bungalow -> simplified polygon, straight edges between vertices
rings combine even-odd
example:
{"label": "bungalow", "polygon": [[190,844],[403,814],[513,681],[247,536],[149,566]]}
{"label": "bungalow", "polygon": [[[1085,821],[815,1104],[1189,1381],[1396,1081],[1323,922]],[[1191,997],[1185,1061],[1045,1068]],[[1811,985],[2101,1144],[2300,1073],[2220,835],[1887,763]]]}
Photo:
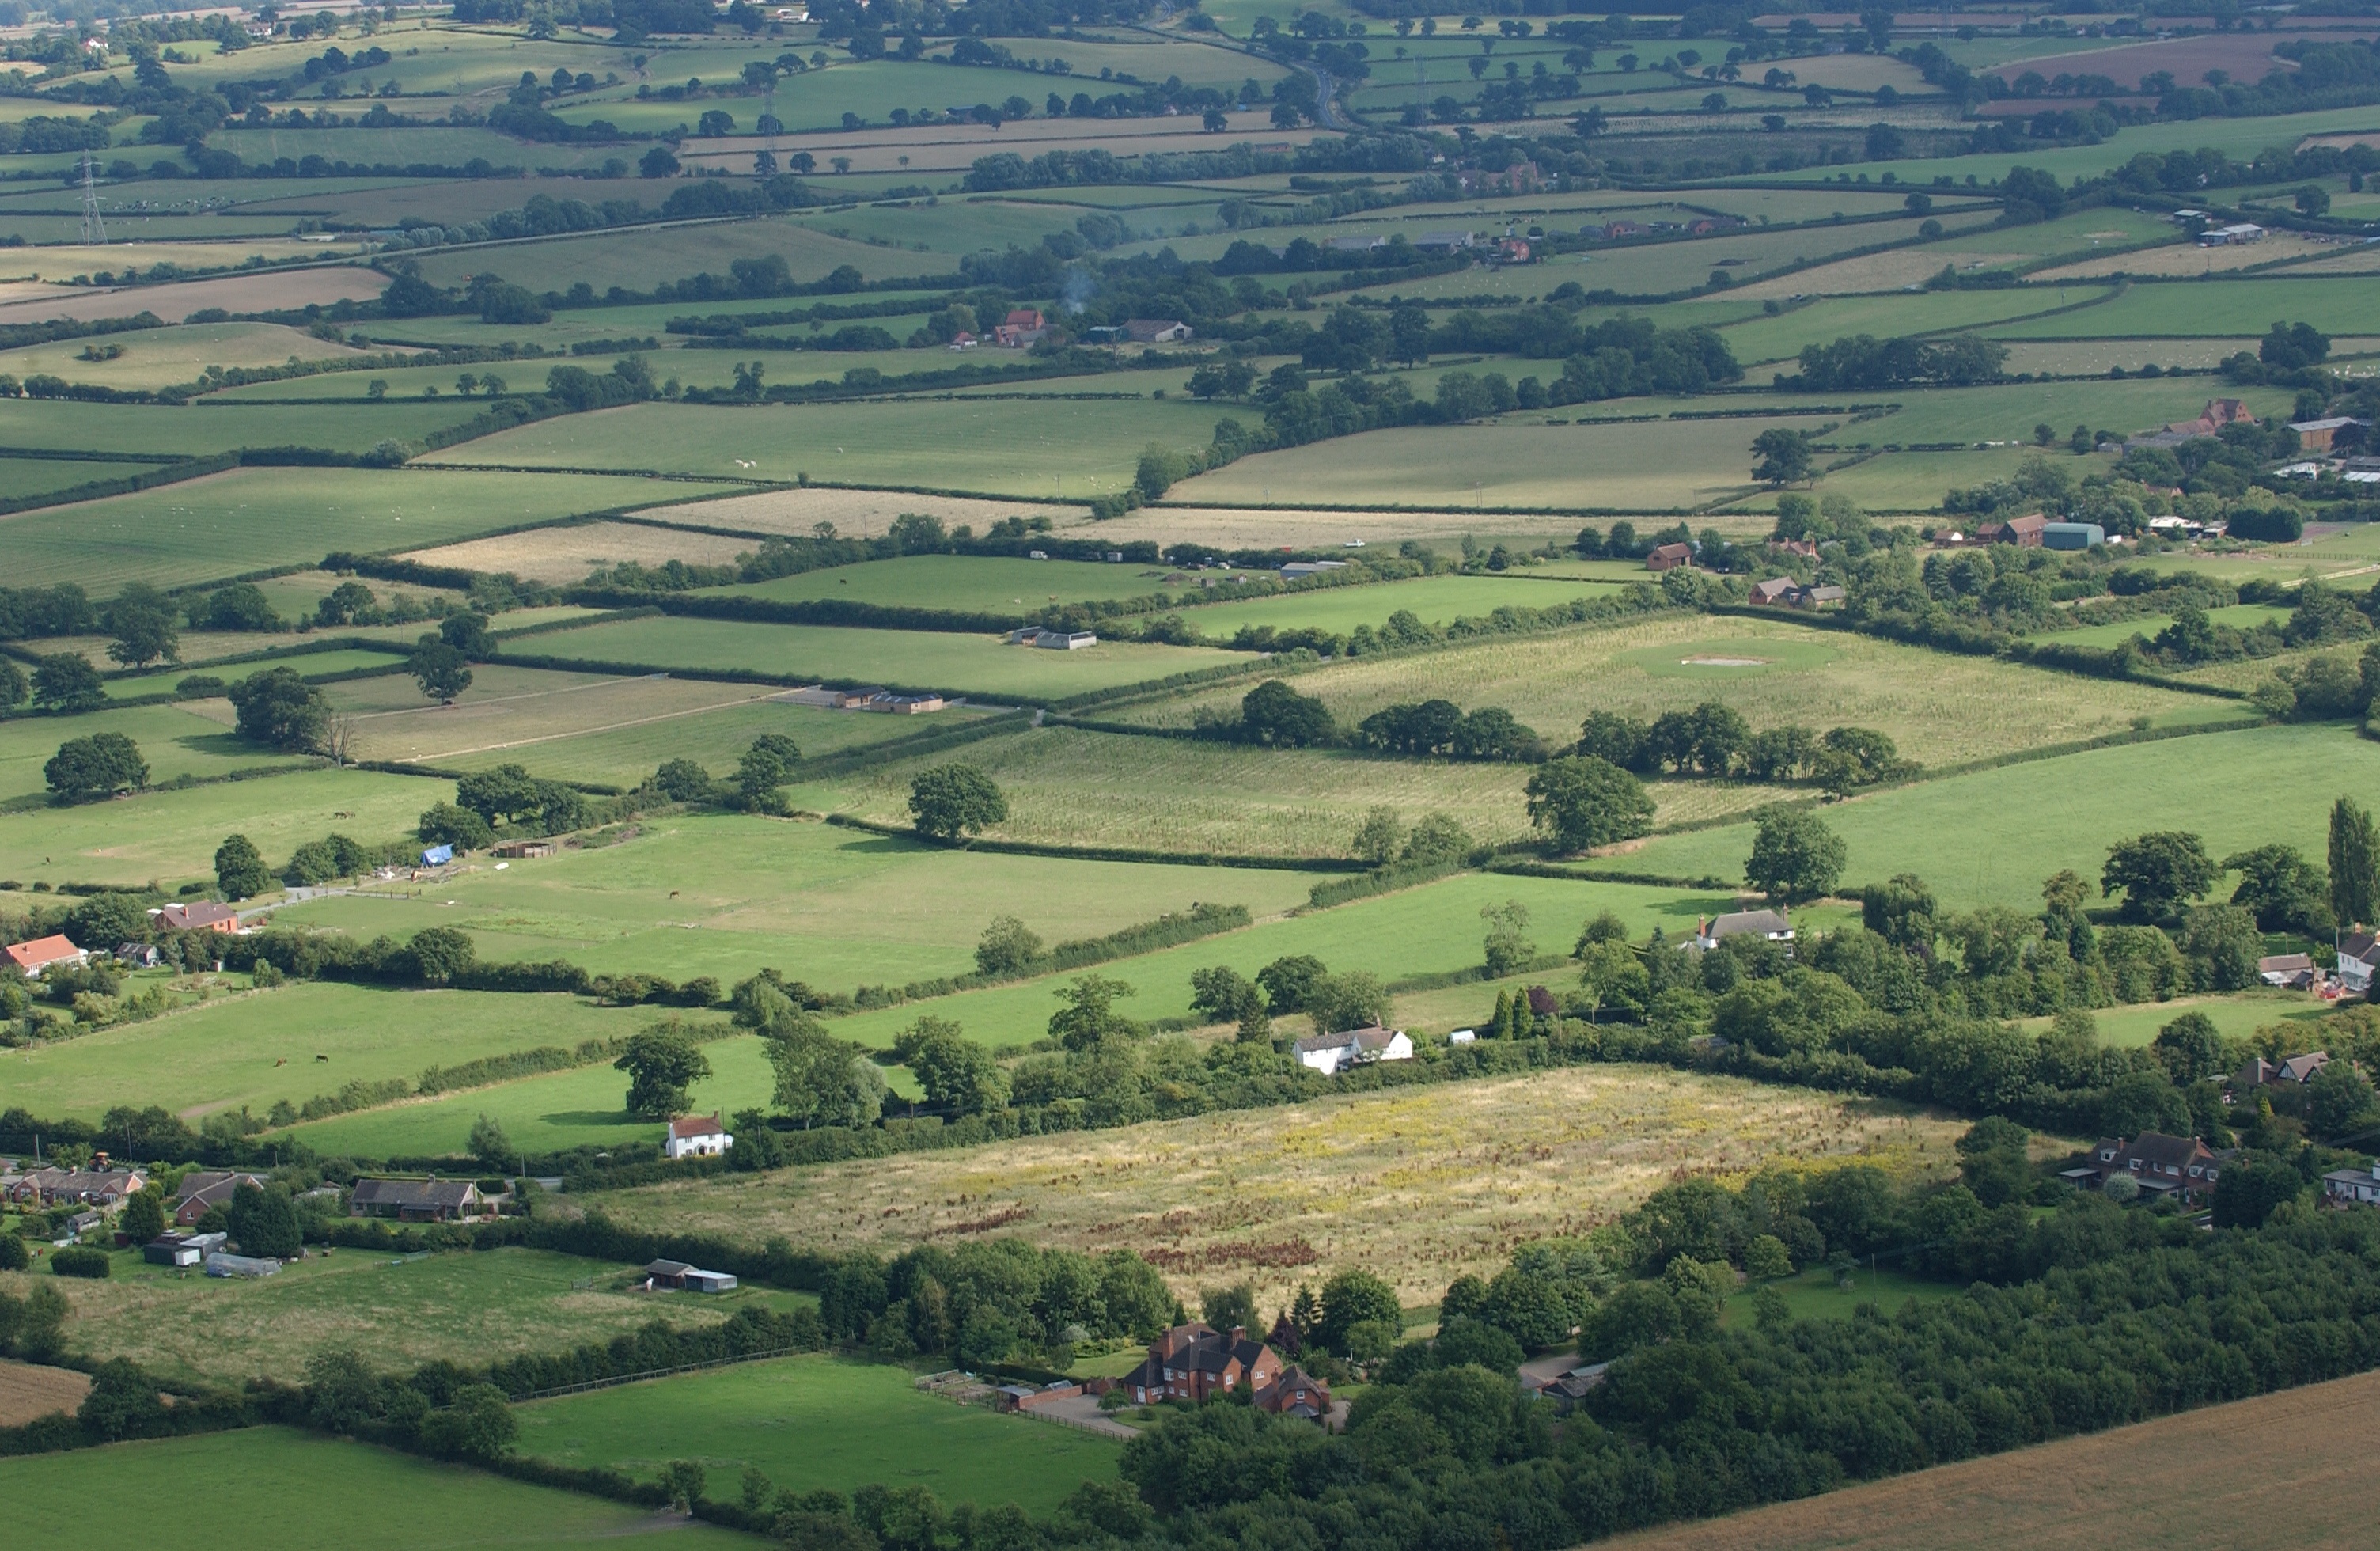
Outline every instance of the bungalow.
{"label": "bungalow", "polygon": [[2315,968],[2309,955],[2298,953],[2268,956],[2259,959],[2257,966],[2259,977],[2266,984],[2278,988],[2297,989],[2309,989],[2315,980]]}
{"label": "bungalow", "polygon": [[1694,941],[1704,950],[1714,949],[1729,938],[1742,935],[1757,935],[1772,942],[1792,942],[1795,933],[1785,914],[1764,908],[1724,915],[1706,921],[1698,920]]}
{"label": "bungalow", "polygon": [[1651,227],[1633,221],[1623,220],[1615,220],[1605,224],[1601,235],[1607,240],[1617,240],[1633,237],[1646,236],[1653,235]]}
{"label": "bungalow", "polygon": [[472,1181],[407,1179],[364,1179],[357,1181],[350,1196],[349,1216],[395,1218],[407,1222],[468,1220],[492,1215],[488,1203]]}
{"label": "bungalow", "polygon": [[208,930],[227,934],[239,931],[238,913],[226,904],[211,901],[200,901],[187,904],[174,903],[148,913],[159,928],[169,930]]}
{"label": "bungalow", "polygon": [[1302,1368],[1293,1364],[1281,1370],[1268,1384],[1254,1392],[1255,1408],[1278,1415],[1293,1416],[1320,1424],[1328,1420],[1332,1400],[1327,1385],[1308,1375]]}
{"label": "bungalow", "polygon": [[2380,969],[2380,938],[2359,931],[2346,934],[2338,939],[2337,967],[2341,987],[2350,993],[2366,994],[2372,987],[2375,969]]}
{"label": "bungalow", "polygon": [[1645,557],[1645,567],[1650,572],[1664,573],[1682,567],[1691,566],[1694,557],[1694,550],[1690,544],[1681,542],[1661,545],[1651,551]]}
{"label": "bungalow", "polygon": [[1787,607],[1795,605],[1803,589],[1801,584],[1790,577],[1768,579],[1755,585],[1750,591],[1750,602],[1756,606]]}
{"label": "bungalow", "polygon": [[1353,1066],[1380,1061],[1412,1060],[1414,1052],[1411,1040],[1403,1031],[1389,1031],[1377,1024],[1342,1033],[1317,1034],[1295,1041],[1293,1048],[1302,1065],[1325,1074],[1335,1074]]}
{"label": "bungalow", "polygon": [[1178,320],[1129,319],[1124,325],[1126,339],[1145,345],[1188,342],[1196,332],[1187,324]]}
{"label": "bungalow", "polygon": [[981,342],[979,336],[971,331],[961,330],[953,336],[945,348],[953,351],[962,351],[978,348]]}
{"label": "bungalow", "polygon": [[2135,1178],[2143,1195],[2170,1196],[2190,1202],[2213,1191],[2224,1158],[2198,1140],[2146,1132],[2128,1143],[2120,1137],[2103,1138],[2093,1147],[2089,1163],[2061,1171],[2060,1177],[2086,1188],[2095,1188],[2119,1175]]}
{"label": "bungalow", "polygon": [[643,1268],[643,1290],[687,1290],[708,1293],[714,1293],[735,1290],[738,1282],[735,1275],[703,1269],[675,1260],[657,1259]]}
{"label": "bungalow", "polygon": [[241,1185],[261,1189],[265,1185],[263,1177],[251,1173],[232,1171],[197,1170],[183,1177],[173,1200],[172,1223],[178,1228],[188,1228],[196,1224],[211,1208],[219,1206],[228,1210],[233,1195]]}
{"label": "bungalow", "polygon": [[733,1136],[724,1131],[720,1114],[691,1116],[670,1121],[664,1146],[664,1157],[673,1160],[691,1157],[714,1157],[725,1153],[733,1145]]}
{"label": "bungalow", "polygon": [[86,1169],[44,1168],[20,1176],[9,1183],[6,1195],[12,1202],[47,1206],[79,1204],[111,1211],[149,1184],[148,1176],[138,1169],[108,1169],[104,1153],[94,1157],[94,1167]]}
{"label": "bungalow", "polygon": [[1148,1359],[1120,1381],[1140,1405],[1174,1398],[1199,1403],[1211,1395],[1245,1387],[1259,1395],[1276,1383],[1282,1371],[1281,1360],[1269,1345],[1250,1339],[1245,1327],[1233,1327],[1227,1334],[1196,1322],[1172,1328],[1149,1345]]}
{"label": "bungalow", "polygon": [[2366,1204],[2380,1203],[2380,1162],[2374,1162],[2368,1169],[2339,1169],[2327,1172],[2323,1176],[2325,1197],[2334,1205]]}
{"label": "bungalow", "polygon": [[5,951],[7,961],[29,978],[38,978],[50,968],[62,964],[81,965],[89,957],[87,951],[79,948],[63,934],[53,934],[40,939],[6,945]]}

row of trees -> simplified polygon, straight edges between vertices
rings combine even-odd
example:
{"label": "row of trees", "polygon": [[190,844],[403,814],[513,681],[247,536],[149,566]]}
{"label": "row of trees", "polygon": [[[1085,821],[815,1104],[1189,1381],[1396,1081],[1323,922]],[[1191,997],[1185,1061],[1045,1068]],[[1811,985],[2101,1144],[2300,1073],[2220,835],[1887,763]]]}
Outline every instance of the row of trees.
{"label": "row of trees", "polygon": [[1720,701],[1705,701],[1689,711],[1667,712],[1648,722],[1610,711],[1593,711],[1585,721],[1575,751],[1645,775],[1738,777],[1767,782],[1808,779],[1837,794],[1913,773],[1920,767],[1900,758],[1889,736],[1870,729],[1840,726],[1822,734],[1792,725],[1754,731],[1741,713]]}

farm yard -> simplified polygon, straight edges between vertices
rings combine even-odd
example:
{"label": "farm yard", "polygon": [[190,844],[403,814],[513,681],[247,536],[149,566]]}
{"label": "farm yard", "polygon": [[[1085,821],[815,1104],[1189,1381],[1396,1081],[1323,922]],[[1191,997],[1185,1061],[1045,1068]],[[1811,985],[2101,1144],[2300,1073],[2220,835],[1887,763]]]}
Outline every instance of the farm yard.
{"label": "farm yard", "polygon": [[[1959,17],[1424,13],[1374,3],[822,7],[459,4],[431,8],[11,17],[0,123],[0,1484],[16,1539],[539,1547],[661,1534],[828,1551],[1033,1547],[2100,1545],[2113,1527],[2342,1546],[2368,1353],[2355,1343],[2380,1196],[2380,830],[2369,794],[2380,662],[2379,54],[2361,19],[1969,9]],[[2315,1436],[2277,1465],[2240,1438]]]}

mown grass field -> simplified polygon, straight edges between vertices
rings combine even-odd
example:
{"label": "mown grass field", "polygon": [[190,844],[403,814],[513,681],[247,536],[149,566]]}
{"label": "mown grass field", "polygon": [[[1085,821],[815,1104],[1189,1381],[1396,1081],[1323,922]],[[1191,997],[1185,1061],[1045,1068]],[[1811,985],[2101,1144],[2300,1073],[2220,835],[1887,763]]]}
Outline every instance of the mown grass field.
{"label": "mown grass field", "polygon": [[[0,540],[8,548],[18,586],[68,580],[97,582],[103,593],[133,579],[168,588],[235,576],[263,567],[319,561],[331,550],[375,552],[419,547],[504,527],[648,502],[656,493],[649,481],[563,474],[248,467],[132,494],[0,517]],[[671,497],[698,493],[680,484],[666,490]],[[2,421],[0,434],[17,434]]]}
{"label": "mown grass field", "polygon": [[[2313,1024],[2336,1009],[2334,1004],[2322,1002],[2304,993],[2261,989],[2229,996],[2182,997],[2168,1002],[2141,1004],[2097,1010],[2093,1014],[2102,1043],[2120,1047],[2147,1047],[2164,1026],[2189,1012],[2205,1014],[2227,1037],[2245,1036],[2263,1027],[2279,1024]],[[2023,1020],[2024,1026],[2036,1031],[2048,1028],[2051,1019]]]}
{"label": "mown grass field", "polygon": [[0,352],[0,370],[22,377],[46,372],[78,383],[91,383],[120,389],[152,389],[196,381],[209,365],[228,368],[280,366],[292,357],[308,362],[353,361],[369,354],[281,324],[217,323],[185,325],[140,333],[137,337],[119,336],[108,343],[121,345],[125,353],[113,360],[94,362],[80,358],[86,343],[67,340]]}
{"label": "mown grass field", "polygon": [[639,1478],[656,1476],[674,1459],[698,1460],[722,1485],[756,1467],[780,1490],[850,1490],[868,1484],[927,1486],[947,1507],[970,1500],[984,1508],[1013,1501],[1038,1514],[1050,1511],[1083,1481],[1112,1478],[1121,1446],[1113,1439],[1021,1416],[1002,1415],[920,1392],[906,1368],[813,1355],[755,1363],[528,1404],[518,1409],[522,1452],[577,1468],[615,1468]]}
{"label": "mown grass field", "polygon": [[[520,1352],[556,1351],[632,1330],[652,1318],[690,1326],[722,1321],[745,1301],[783,1307],[805,1298],[800,1294],[749,1289],[721,1297],[655,1297],[625,1290],[629,1267],[516,1246],[487,1251],[395,1256],[348,1249],[318,1250],[271,1278],[251,1281],[209,1278],[144,1264],[137,1251],[114,1251],[111,1278],[102,1281],[55,1278],[73,1305],[66,1330],[68,1349],[95,1358],[131,1357],[168,1378],[234,1384],[257,1375],[300,1383],[308,1357],[320,1351],[352,1347],[382,1370],[403,1372],[438,1358],[469,1365]],[[33,1273],[0,1273],[0,1282],[19,1292]]]}
{"label": "mown grass field", "polygon": [[1682,1168],[1729,1174],[1782,1160],[1857,1157],[1912,1175],[1939,1170],[1957,1124],[1883,1104],[1647,1068],[1598,1067],[1329,1098],[1312,1103],[802,1170],[795,1174],[609,1193],[600,1200],[619,1221],[748,1234],[779,1232],[820,1247],[883,1249],[998,1234],[1023,1234],[1044,1245],[1087,1249],[1134,1242],[1189,1301],[1198,1286],[1250,1278],[1266,1312],[1286,1304],[1294,1287],[1359,1265],[1391,1282],[1406,1305],[1435,1302],[1456,1276],[1490,1273],[1524,1239],[1583,1231],[1629,1208]]}
{"label": "mown grass field", "polygon": [[999,636],[798,625],[756,624],[690,618],[638,618],[545,634],[520,642],[521,654],[662,669],[750,670],[796,677],[878,684],[1030,702],[1157,680],[1172,674],[1242,662],[1245,658],[1210,649],[1103,640],[1093,648],[1063,652],[1010,644]]}
{"label": "mown grass field", "polygon": [[1754,1317],[1753,1301],[1759,1286],[1773,1286],[1784,1296],[1794,1317],[1849,1320],[1863,1304],[1872,1304],[1889,1315],[1909,1301],[1929,1303],[1959,1295],[1963,1288],[1880,1266],[1860,1266],[1849,1276],[1849,1286],[1840,1284],[1833,1274],[1818,1267],[1768,1283],[1748,1284],[1729,1297],[1722,1311],[1721,1326],[1731,1328],[1750,1327]]}
{"label": "mown grass field", "polygon": [[[2228,732],[2082,753],[2005,769],[1978,772],[1876,794],[1824,810],[1825,821],[1844,839],[1850,854],[1842,880],[1855,883],[1912,870],[1925,878],[1947,904],[2037,907],[2042,879],[2065,867],[2095,881],[2109,844],[2153,829],[2199,832],[2212,856],[2278,841],[2321,854],[2329,808],[2338,796],[2365,791],[2380,773],[2380,750],[2337,726],[2303,725]],[[1658,838],[1630,853],[1624,866],[1655,872],[1736,876],[1749,850],[1753,831],[1747,824]],[[2022,823],[1977,823],[1974,817],[2010,794],[2022,794]],[[2252,803],[2209,803],[2209,792],[2253,793]]]}
{"label": "mown grass field", "polygon": [[947,850],[840,827],[733,816],[648,819],[635,840],[457,876],[415,899],[348,896],[313,901],[282,914],[285,923],[334,927],[366,938],[444,924],[472,931],[486,959],[564,957],[602,972],[638,970],[682,980],[707,974],[731,983],[767,965],[832,989],[962,973],[972,968],[974,945],[993,915],[1014,913],[1050,942],[1099,935],[1206,900],[1243,903],[1263,915],[1304,902],[1314,878],[1288,871],[1089,862]]}
{"label": "mown grass field", "polygon": [[[264,1538],[290,1545],[321,1544],[326,1537],[353,1551],[415,1551],[422,1545],[514,1551],[605,1545],[657,1526],[650,1511],[596,1497],[518,1483],[459,1465],[445,1465],[372,1446],[270,1426],[89,1450],[75,1459],[79,1491],[67,1496],[48,1488],[56,1460],[33,1456],[0,1461],[0,1490],[9,1494],[13,1530],[40,1544],[85,1535],[123,1541],[153,1533],[159,1500],[204,1502],[210,1506],[174,1530],[175,1542],[194,1551],[240,1551]],[[677,1520],[670,1542],[694,1551],[722,1551],[746,1543],[730,1531]]]}
{"label": "mown grass field", "polygon": [[95,881],[139,889],[153,879],[170,891],[181,881],[212,878],[213,854],[228,833],[245,832],[275,867],[285,863],[297,845],[337,830],[360,841],[392,839],[412,832],[421,810],[453,794],[449,783],[358,770],[328,769],[152,793],[99,804],[0,816],[0,877],[25,881]]}
{"label": "mown grass field", "polygon": [[[152,782],[168,782],[182,776],[207,777],[280,761],[286,757],[242,741],[218,723],[179,704],[129,708],[94,712],[74,717],[25,717],[0,721],[0,798],[44,793],[42,768],[64,741],[106,732],[132,737],[149,765]],[[0,828],[13,820],[0,816]]]}
{"label": "mown grass field", "polygon": [[[1548,608],[1565,605],[1577,598],[1609,594],[1614,584],[1598,581],[1537,579],[1535,570],[1500,576],[1442,576],[1379,585],[1327,588],[1291,597],[1216,603],[1184,611],[1183,617],[1211,639],[1224,639],[1242,627],[1316,628],[1342,634],[1363,624],[1380,626],[1396,611],[1411,611],[1425,624],[1445,625],[1460,616],[1484,617],[1501,608]],[[1627,579],[1644,580],[1645,574],[1637,569]]]}
{"label": "mown grass field", "polygon": [[2316,321],[2325,333],[2360,334],[2380,332],[2380,298],[2368,280],[2340,276],[2316,279],[2216,279],[2134,285],[2122,296],[2098,307],[2010,325],[1991,332],[2007,339],[2143,336],[2196,339],[2212,335],[2261,336],[2275,319]]}
{"label": "mown grass field", "polygon": [[[2368,1516],[2347,1485],[2362,1471],[2362,1441],[2380,1413],[2380,1375],[2364,1374],[1986,1458],[1948,1465],[1712,1521],[1621,1537],[1607,1544],[1629,1551],[1986,1551],[2019,1544],[2041,1551],[2093,1551],[2115,1533],[2186,1539],[2217,1524],[2223,1544],[2239,1551],[2345,1551],[2368,1540]],[[2258,1470],[2238,1470],[2241,1439],[2287,1436],[2292,1443]]]}
{"label": "mown grass field", "polygon": [[[231,448],[301,445],[353,454],[367,452],[383,439],[408,440],[465,421],[478,409],[458,400],[431,405],[290,406],[267,415],[215,407],[90,404],[56,399],[10,399],[0,402],[0,443],[30,448],[198,456]],[[308,476],[327,477],[331,469],[307,469]],[[138,465],[113,469],[115,475],[136,471]]]}
{"label": "mown grass field", "polygon": [[833,600],[923,609],[1037,615],[1050,603],[1137,598],[1163,590],[1164,577],[1174,573],[1166,566],[950,555],[917,555],[834,567],[718,589],[722,593],[782,601]]}
{"label": "mown grass field", "polygon": [[[2112,649],[2137,636],[2153,638],[2171,623],[2171,616],[2159,614],[2102,624],[2086,625],[2078,629],[2055,632],[2050,638],[2060,644]],[[2283,623],[2290,611],[2275,605],[2247,604],[2208,611],[2208,619],[2235,629],[2247,630],[2265,623]]]}
{"label": "mown grass field", "polygon": [[[140,673],[108,677],[103,688],[112,701],[171,692],[182,679],[195,673],[234,684],[252,674],[285,666],[309,680],[361,670],[395,670],[405,661],[397,652],[410,648],[410,641],[400,638],[422,634],[419,625],[374,632],[398,649],[387,652],[362,648],[346,648],[239,662],[185,662]],[[235,713],[227,698],[213,697],[179,703],[185,709],[229,728],[235,724]],[[195,636],[200,653],[205,650],[205,637]]]}
{"label": "mown grass field", "polygon": [[276,1100],[298,1104],[353,1081],[412,1080],[429,1068],[540,1047],[574,1048],[584,1040],[624,1037],[664,1014],[658,1010],[601,1008],[567,996],[390,989],[316,981],[217,998],[151,1021],[99,1029],[67,1040],[36,1043],[0,1053],[11,1100],[44,1114],[94,1120],[115,1105],[162,1105],[193,1122],[216,1110],[248,1109],[261,1120]]}
{"label": "mown grass field", "polygon": [[[1295,688],[1322,699],[1347,727],[1385,705],[1441,695],[1468,709],[1500,704],[1551,741],[1570,740],[1589,710],[1605,709],[1645,717],[1714,697],[1736,708],[1755,729],[1785,724],[1870,727],[1893,736],[1902,756],[1936,766],[2120,731],[2136,719],[2195,721],[2207,710],[2196,698],[2137,685],[2036,672],[1986,660],[1958,658],[1777,619],[1689,617],[1485,641],[1424,656],[1355,659],[1297,675]],[[1158,725],[1186,726],[1196,706],[1233,707],[1250,686],[1232,685],[1120,711],[1122,717]],[[1694,659],[1757,662],[1748,666],[1708,665]]]}

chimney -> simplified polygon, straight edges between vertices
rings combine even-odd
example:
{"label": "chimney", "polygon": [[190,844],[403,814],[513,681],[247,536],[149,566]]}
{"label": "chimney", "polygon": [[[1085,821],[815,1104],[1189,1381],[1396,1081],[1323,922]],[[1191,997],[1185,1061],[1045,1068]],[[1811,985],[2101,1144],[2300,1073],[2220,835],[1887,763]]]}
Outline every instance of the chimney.
{"label": "chimney", "polygon": [[[1247,1330],[1244,1325],[1234,1325],[1229,1333],[1231,1342],[1235,1346],[1247,1340]],[[2380,1174],[2380,1166],[2375,1166],[2375,1174]]]}
{"label": "chimney", "polygon": [[91,1168],[94,1172],[106,1172],[109,1168],[109,1156],[104,1150],[93,1152]]}

